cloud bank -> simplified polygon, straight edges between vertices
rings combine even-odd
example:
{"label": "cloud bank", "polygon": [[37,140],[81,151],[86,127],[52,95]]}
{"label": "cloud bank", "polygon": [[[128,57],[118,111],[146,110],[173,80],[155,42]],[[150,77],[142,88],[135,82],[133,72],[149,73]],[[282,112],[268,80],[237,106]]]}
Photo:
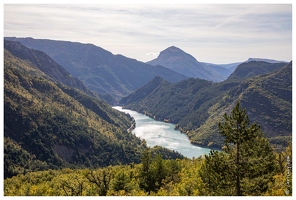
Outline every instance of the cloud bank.
{"label": "cloud bank", "polygon": [[158,53],[168,47],[174,45],[193,55],[197,60],[215,63],[227,63],[247,60],[250,57],[259,57],[290,61],[292,57],[292,5],[286,4],[273,4],[261,5],[251,4],[247,5],[243,4],[232,5],[226,4],[219,5],[215,4],[165,4],[150,5],[146,4],[128,4],[120,5],[116,4],[84,5],[78,4],[68,5],[58,4],[46,5],[28,4],[24,5],[16,4],[11,5],[7,4],[4,7],[4,36],[28,37],[72,41],[86,43],[92,43],[116,54],[121,54],[145,62],[157,57]]}

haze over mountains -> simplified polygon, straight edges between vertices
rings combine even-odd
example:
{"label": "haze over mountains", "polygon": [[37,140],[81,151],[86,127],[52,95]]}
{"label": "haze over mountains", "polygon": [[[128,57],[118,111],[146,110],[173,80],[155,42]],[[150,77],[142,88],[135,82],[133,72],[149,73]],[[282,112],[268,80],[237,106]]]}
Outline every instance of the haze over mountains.
{"label": "haze over mountains", "polygon": [[[158,57],[146,63],[153,65],[161,65],[188,77],[198,78],[207,80],[215,82],[220,82],[226,80],[236,68],[240,64],[244,62],[238,62],[226,64],[216,64],[201,62],[197,61],[194,57],[175,46],[172,46],[162,51],[161,51]],[[288,63],[284,61],[279,61],[270,59],[256,58],[250,58],[245,62],[256,61],[263,61],[269,63]]]}
{"label": "haze over mountains", "polygon": [[98,94],[111,104],[115,104],[123,97],[129,94],[147,83],[156,76],[160,76],[171,82],[177,82],[186,79],[187,77],[169,69],[161,66],[152,66],[136,60],[119,55],[114,55],[110,52],[94,45],[90,44],[85,44],[74,42],[59,41],[27,38],[4,38],[13,41],[18,41],[27,47],[39,50],[44,52],[65,68],[71,75],[80,79],[89,89]]}
{"label": "haze over mountains", "polygon": [[[71,42],[48,40],[37,40],[30,38],[5,38],[9,40],[19,41],[28,46],[30,49],[24,47],[19,43],[9,42],[5,41],[5,48],[11,52],[14,56],[27,59],[56,82],[64,84],[70,87],[74,87],[94,97],[98,94],[102,97],[110,104],[117,104],[122,97],[120,104],[152,116],[157,116],[160,120],[168,119],[173,123],[178,124],[180,130],[188,131],[200,128],[204,122],[208,121],[209,114],[205,114],[215,101],[219,102],[229,90],[239,87],[244,82],[255,76],[272,73],[288,63],[270,59],[254,58],[250,58],[244,62],[233,63],[221,65],[215,64],[198,62],[194,57],[178,48],[173,46],[162,51],[158,57],[147,64],[119,55],[115,55],[99,47],[89,44],[84,44]],[[195,143],[199,143],[207,146],[209,142],[199,142],[196,133],[189,135]],[[34,48],[47,52],[55,59],[53,60],[43,52],[34,50]],[[57,60],[67,66],[67,72],[61,65],[56,63]],[[212,146],[219,146],[220,144],[212,140]],[[276,128],[269,128],[271,130],[276,130]],[[207,129],[203,128],[199,133]],[[185,123],[190,121],[190,125]],[[210,135],[206,134],[206,138]],[[213,83],[219,81],[219,83]]]}
{"label": "haze over mountains", "polygon": [[[5,40],[18,41],[30,48],[44,52],[52,58],[60,65],[64,67],[72,76],[77,78],[82,81],[87,88],[104,99],[111,105],[115,105],[124,97],[130,94],[147,83],[157,75],[172,83],[184,80],[190,77],[199,78],[216,82],[220,82],[226,80],[229,76],[240,63],[221,64],[223,65],[208,63],[198,62],[194,57],[178,48],[173,46],[162,51],[158,57],[147,64],[121,55],[114,55],[110,52],[94,45],[90,44],[84,44],[75,42],[59,41],[42,39],[24,38],[6,37]],[[270,62],[274,60],[264,60]]]}
{"label": "haze over mountains", "polygon": [[174,46],[172,46],[160,52],[159,56],[155,59],[146,63],[153,65],[159,65],[164,66],[170,69],[180,73],[188,77],[198,78],[212,81],[217,82],[224,80],[230,75],[231,71],[225,68],[219,67],[220,66],[209,65],[205,65],[197,61],[194,57],[178,48]]}

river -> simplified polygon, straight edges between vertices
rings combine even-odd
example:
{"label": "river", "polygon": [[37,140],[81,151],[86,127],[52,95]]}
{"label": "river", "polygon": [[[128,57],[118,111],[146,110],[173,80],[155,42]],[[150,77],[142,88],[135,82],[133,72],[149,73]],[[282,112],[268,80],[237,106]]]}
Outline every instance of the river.
{"label": "river", "polygon": [[148,146],[152,147],[156,145],[168,148],[168,149],[177,151],[183,155],[189,158],[198,157],[202,155],[210,153],[210,149],[206,148],[199,147],[191,144],[187,136],[179,131],[174,130],[175,125],[173,124],[157,121],[143,114],[127,109],[122,109],[122,107],[117,106],[113,108],[122,112],[130,114],[134,118],[136,122],[136,127],[133,131],[134,134],[142,139],[145,139]]}

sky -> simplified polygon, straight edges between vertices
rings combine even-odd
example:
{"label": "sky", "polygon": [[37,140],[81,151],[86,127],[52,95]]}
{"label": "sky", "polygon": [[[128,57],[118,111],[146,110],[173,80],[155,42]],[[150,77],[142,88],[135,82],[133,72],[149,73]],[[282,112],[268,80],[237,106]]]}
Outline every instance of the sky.
{"label": "sky", "polygon": [[48,39],[69,41],[85,43],[91,43],[115,54],[119,54],[145,62],[149,61],[157,57],[161,51],[171,46],[176,46],[195,57],[198,61],[219,64],[224,64],[245,61],[249,58],[265,58],[286,61],[292,61],[292,4],[182,4],[178,3],[168,4],[115,4],[4,4],[4,37],[30,37],[38,39]]}

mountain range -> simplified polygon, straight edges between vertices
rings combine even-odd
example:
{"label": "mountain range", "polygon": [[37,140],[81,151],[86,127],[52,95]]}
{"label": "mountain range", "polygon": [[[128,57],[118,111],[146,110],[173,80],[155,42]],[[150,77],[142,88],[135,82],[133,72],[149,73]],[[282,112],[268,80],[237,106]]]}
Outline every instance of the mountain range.
{"label": "mountain range", "polygon": [[[115,110],[111,106],[119,103],[125,107],[145,114],[159,120],[174,123],[178,129],[187,135],[193,144],[215,148],[222,148],[223,139],[218,132],[217,125],[225,112],[229,112],[238,100],[247,111],[251,121],[260,124],[265,134],[276,148],[286,147],[292,137],[292,62],[288,63],[269,59],[251,58],[247,61],[220,65],[197,61],[193,56],[174,46],[164,49],[157,58],[147,63],[119,55],[114,55],[110,52],[94,45],[72,42],[25,38],[10,38],[4,40],[4,178],[29,171],[70,167],[93,167],[119,164],[136,163],[140,161],[141,153],[147,147],[145,143],[127,130],[134,123],[132,118]],[[158,147],[153,150],[160,152],[164,158],[183,158],[180,154]]]}
{"label": "mountain range", "polygon": [[[73,168],[96,167],[140,162],[142,151],[147,148],[146,144],[128,130],[134,122],[132,118],[114,109],[104,101],[97,97],[85,87],[83,83],[69,74],[64,68],[44,53],[37,50],[30,49],[17,42],[4,40],[4,178],[32,171],[48,169],[55,169],[69,167]],[[157,146],[153,151],[158,152],[166,158],[184,158],[179,154]]]}
{"label": "mountain range", "polygon": [[287,141],[291,141],[292,127],[292,123],[291,119],[292,115],[292,63],[269,63],[261,61],[253,61],[240,64],[227,80],[219,83],[198,79],[191,78],[177,83],[169,83],[158,76],[146,85],[123,99],[119,102],[127,108],[140,112],[162,121],[168,121],[175,124],[177,128],[188,135],[192,143],[200,145],[221,148],[223,143],[223,139],[218,133],[218,122],[222,120],[222,116],[225,112],[229,112],[238,100],[241,101],[241,105],[248,111],[251,121],[260,124],[262,129],[274,145],[287,146]]}
{"label": "mountain range", "polygon": [[[100,47],[90,44],[84,44],[76,42],[61,41],[41,39],[25,38],[5,37],[6,40],[17,41],[30,48],[41,51],[47,54],[57,63],[65,68],[73,78],[77,78],[82,81],[87,88],[95,94],[98,95],[112,105],[116,105],[122,97],[125,97],[146,84],[157,75],[172,83],[178,82],[186,79],[190,77],[208,80],[215,82],[220,82],[226,80],[229,76],[241,62],[226,64],[215,64],[202,62],[198,62],[193,56],[174,46],[168,48],[162,51],[156,59],[145,63],[119,55],[114,55],[110,52]],[[245,62],[252,60],[254,61],[281,62],[269,59],[251,58]]]}
{"label": "mountain range", "polygon": [[24,46],[45,52],[48,55],[59,64],[65,68],[72,76],[81,80],[88,89],[98,94],[110,104],[115,105],[122,97],[126,96],[147,83],[156,76],[159,76],[170,82],[177,82],[186,79],[187,77],[183,75],[162,66],[154,66],[120,55],[114,55],[110,52],[92,44],[85,44],[74,42],[60,41],[40,39],[5,37],[6,40],[21,42]]}

